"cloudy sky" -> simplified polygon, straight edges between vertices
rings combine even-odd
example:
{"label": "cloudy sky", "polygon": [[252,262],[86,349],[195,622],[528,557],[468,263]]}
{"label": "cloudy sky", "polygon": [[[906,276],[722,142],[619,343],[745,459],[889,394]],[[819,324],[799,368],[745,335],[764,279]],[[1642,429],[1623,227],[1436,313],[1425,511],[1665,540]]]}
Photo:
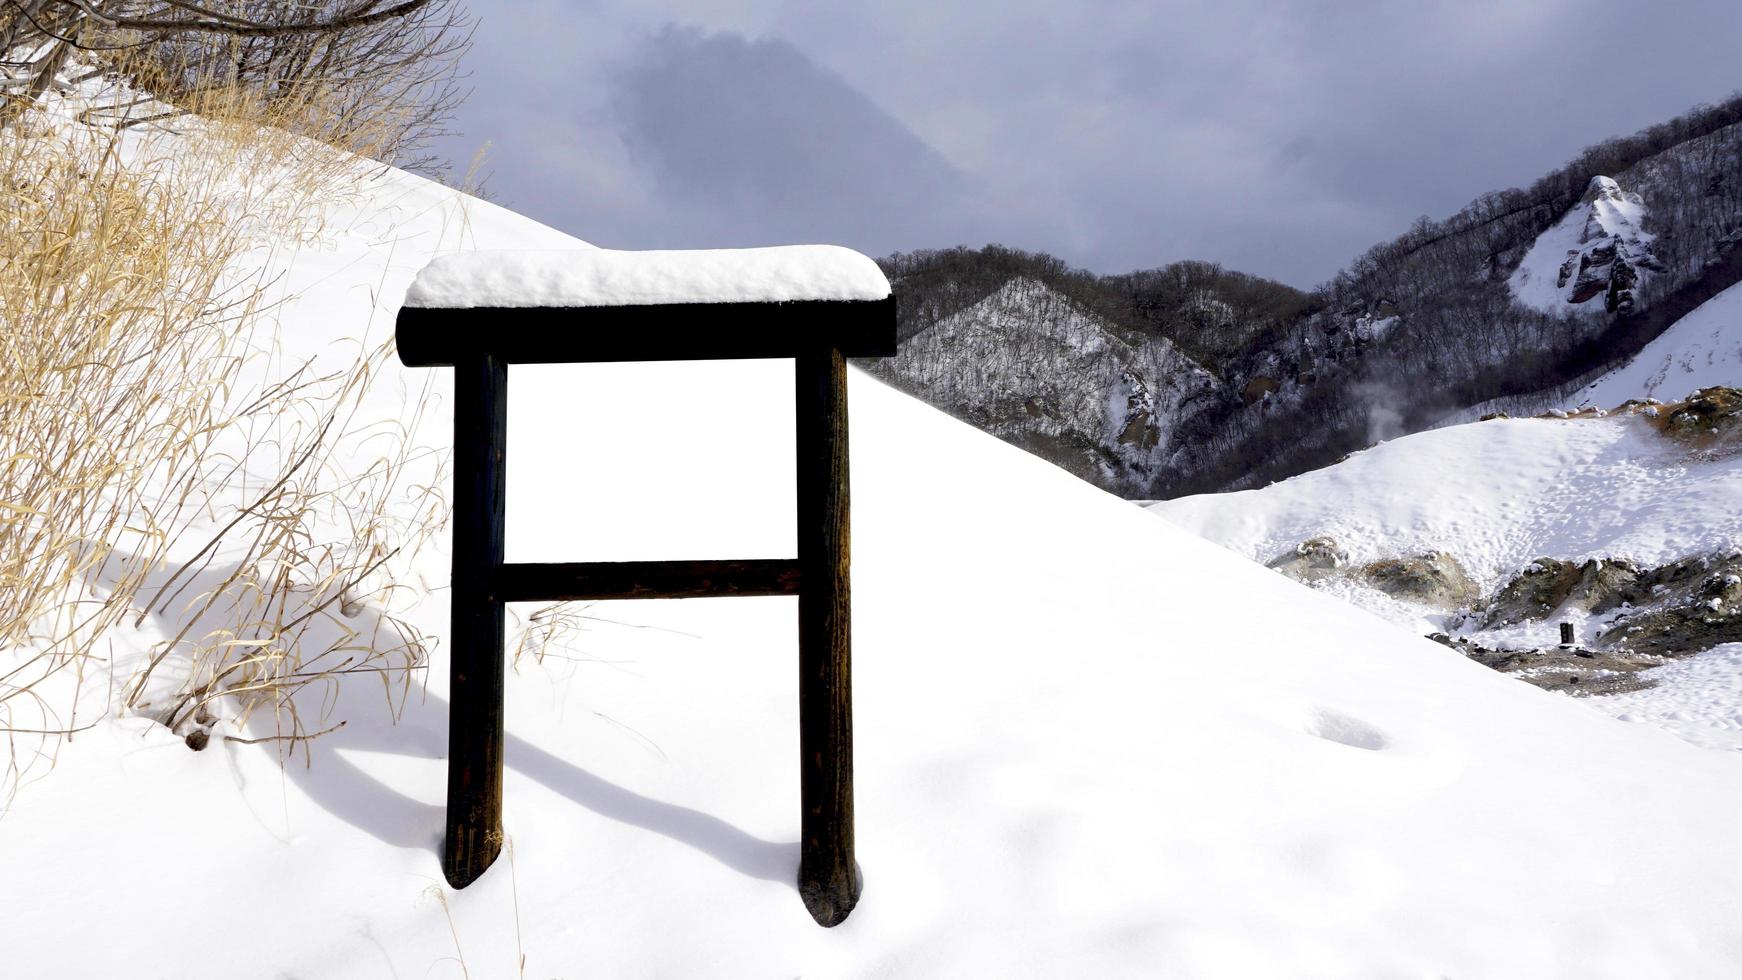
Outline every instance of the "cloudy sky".
{"label": "cloudy sky", "polygon": [[889,0],[877,4],[758,0],[677,3],[664,0],[523,0],[470,4],[479,25],[466,67],[473,94],[441,150],[462,168],[485,143],[491,198],[599,245],[624,248],[737,246],[815,241],[847,244],[872,254],[990,242],[1050,252],[1087,269],[1113,273],[1196,257],[1308,287],[1423,214],[1443,216],[1484,191],[1526,184],[1592,142],[1636,130],[1742,88],[1742,4],[1731,0],[1219,0],[1124,2]]}

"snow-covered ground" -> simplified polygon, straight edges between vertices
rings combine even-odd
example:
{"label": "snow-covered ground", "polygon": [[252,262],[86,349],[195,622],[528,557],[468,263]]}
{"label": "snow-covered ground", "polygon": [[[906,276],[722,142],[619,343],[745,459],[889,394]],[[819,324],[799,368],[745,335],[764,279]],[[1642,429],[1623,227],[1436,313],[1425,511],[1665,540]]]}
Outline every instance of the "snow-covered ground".
{"label": "snow-covered ground", "polygon": [[1576,404],[1611,408],[1628,399],[1654,397],[1667,401],[1680,399],[1697,390],[1715,385],[1742,386],[1742,283],[1729,288],[1696,308],[1640,351],[1631,361],[1598,379],[1576,396]]}
{"label": "snow-covered ground", "polygon": [[1626,557],[1645,564],[1659,564],[1692,554],[1720,553],[1742,546],[1742,525],[1734,519],[1742,494],[1742,458],[1711,459],[1689,454],[1686,447],[1656,432],[1644,416],[1615,415],[1581,419],[1499,419],[1415,433],[1354,454],[1340,463],[1257,490],[1189,497],[1149,504],[1150,510],[1259,562],[1267,562],[1311,537],[1329,535],[1348,552],[1351,565],[1438,549],[1455,553],[1483,593],[1496,589],[1534,558]]}
{"label": "snow-covered ground", "polygon": [[[1577,562],[1592,558],[1627,558],[1649,568],[1692,555],[1728,555],[1742,547],[1742,525],[1734,519],[1742,500],[1742,458],[1697,454],[1657,432],[1645,415],[1614,415],[1598,418],[1502,419],[1453,426],[1410,435],[1355,454],[1342,462],[1259,490],[1184,498],[1147,505],[1151,511],[1259,562],[1268,562],[1310,538],[1328,536],[1347,552],[1352,568],[1380,559],[1443,551],[1457,558],[1481,593],[1489,596],[1539,556]],[[1660,685],[1655,690],[1588,702],[1635,720],[1649,720],[1700,745],[1742,749],[1736,734],[1742,714],[1742,695],[1734,656],[1715,651],[1645,674]],[[1394,598],[1352,576],[1319,582],[1319,588],[1415,633],[1468,631],[1472,623],[1445,611]],[[1546,647],[1558,642],[1558,622],[1567,620],[1587,640],[1604,624],[1582,610],[1568,608],[1552,621],[1533,620],[1481,632],[1482,643],[1501,648]]]}
{"label": "snow-covered ground", "polygon": [[[599,605],[579,646],[517,669],[508,686],[507,852],[491,873],[461,893],[445,889],[437,862],[447,715],[444,650],[393,725],[379,686],[352,678],[323,707],[349,725],[310,743],[313,759],[281,766],[278,746],[216,739],[200,754],[150,719],[109,715],[65,745],[53,773],[24,788],[0,823],[0,922],[6,974],[19,977],[916,976],[1731,977],[1742,958],[1742,766],[1642,725],[1626,725],[1500,675],[1151,516],[855,372],[851,376],[858,847],[867,890],[852,918],[833,931],[816,928],[796,897],[798,793],[794,604],[779,598]],[[514,368],[510,404],[510,561],[780,555],[791,552],[791,379],[782,362]],[[290,347],[317,351],[384,321],[418,268],[440,248],[580,248],[547,228],[402,175],[387,174],[292,265],[282,323]],[[423,396],[425,373],[394,370],[371,408],[446,425],[445,376]],[[433,550],[403,584],[428,593],[413,621],[444,635],[446,555]],[[121,680],[171,614],[115,644],[111,668]],[[270,735],[270,720],[235,733]]]}
{"label": "snow-covered ground", "polygon": [[1694,744],[1727,751],[1742,752],[1742,644],[1726,644],[1684,660],[1651,670],[1648,674],[1658,685],[1642,690],[1589,699],[1590,704],[1621,719],[1671,730]]}
{"label": "snow-covered ground", "polygon": [[[1264,563],[1310,538],[1327,535],[1347,550],[1352,565],[1440,549],[1458,558],[1482,592],[1489,595],[1537,556],[1571,560],[1618,557],[1653,566],[1691,555],[1723,555],[1742,547],[1742,459],[1695,454],[1656,433],[1645,416],[1615,415],[1601,418],[1496,420],[1455,424],[1381,444],[1330,467],[1253,492],[1193,497],[1147,505],[1154,512]],[[1611,409],[1631,399],[1678,400],[1705,386],[1742,386],[1742,286],[1733,287],[1699,306],[1626,363],[1579,392],[1573,406]],[[1699,746],[1742,751],[1742,659],[1735,645],[1726,645],[1643,674],[1657,685],[1647,690],[1587,699],[1583,702],[1620,718],[1664,728]],[[1575,210],[1536,243],[1512,282],[1521,301],[1545,310],[1564,302],[1565,289],[1550,290],[1555,256],[1577,251],[1590,230],[1625,237],[1637,224],[1637,201],[1606,194]],[[1391,597],[1353,577],[1338,577],[1319,582],[1319,588],[1415,632],[1468,630],[1470,622]],[[1554,622],[1533,620],[1482,632],[1482,642],[1502,649],[1554,645],[1559,621],[1572,622],[1579,636],[1589,638],[1600,624],[1581,609],[1568,608]],[[1489,405],[1459,413],[1464,417],[1503,406]]]}

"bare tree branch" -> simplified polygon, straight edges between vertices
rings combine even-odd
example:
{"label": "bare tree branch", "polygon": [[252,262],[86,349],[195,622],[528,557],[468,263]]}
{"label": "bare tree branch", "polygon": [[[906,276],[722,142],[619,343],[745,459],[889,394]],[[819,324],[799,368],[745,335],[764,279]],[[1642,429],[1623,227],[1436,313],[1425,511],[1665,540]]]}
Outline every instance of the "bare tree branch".
{"label": "bare tree branch", "polygon": [[429,4],[432,0],[406,0],[392,7],[371,12],[335,17],[322,21],[273,23],[238,18],[184,2],[162,1],[169,7],[199,13],[197,17],[181,18],[109,15],[81,0],[54,0],[58,3],[75,6],[92,18],[112,28],[159,32],[197,31],[203,33],[219,33],[250,37],[270,37],[287,35],[332,33],[368,27],[408,15]]}
{"label": "bare tree branch", "polygon": [[125,79],[130,87],[186,112],[210,96],[243,91],[292,115],[275,124],[360,151],[388,163],[431,172],[439,169],[436,159],[420,156],[422,146],[441,133],[464,94],[457,81],[457,60],[469,46],[471,25],[453,0],[129,0],[0,0],[0,126],[49,90],[92,77],[94,69]]}

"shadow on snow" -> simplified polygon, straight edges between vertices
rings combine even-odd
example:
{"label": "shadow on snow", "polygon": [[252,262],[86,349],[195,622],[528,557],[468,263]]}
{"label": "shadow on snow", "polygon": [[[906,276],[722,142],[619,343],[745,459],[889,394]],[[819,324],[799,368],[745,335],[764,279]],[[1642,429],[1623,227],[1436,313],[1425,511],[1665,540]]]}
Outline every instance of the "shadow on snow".
{"label": "shadow on snow", "polygon": [[[390,721],[390,699],[371,682],[400,674],[396,669],[391,674],[356,672],[336,684],[315,683],[296,696],[301,716],[347,721],[340,730],[295,743],[295,753],[284,751],[283,741],[233,746],[238,751],[280,752],[284,771],[302,792],[328,811],[390,846],[425,849],[439,859],[445,809],[404,795],[345,756],[352,752],[446,761],[449,702],[412,684],[397,724]],[[509,732],[504,743],[507,768],[546,787],[572,803],[599,816],[660,835],[687,846],[746,876],[795,886],[800,843],[779,843],[760,839],[711,814],[649,797],[608,781]],[[323,613],[310,617],[298,641],[303,650],[321,651],[354,643],[349,631],[365,637],[393,629],[382,611],[371,605],[342,620]],[[202,570],[180,596],[203,596],[221,587],[237,569],[233,567]],[[283,734],[273,713],[260,709],[248,721],[246,737],[266,738]],[[188,621],[174,609],[166,613],[154,608],[150,615],[167,636],[175,636]],[[187,635],[198,638],[223,624],[215,619],[210,623],[196,623]],[[283,619],[299,614],[293,606]],[[513,800],[505,804],[511,818]]]}

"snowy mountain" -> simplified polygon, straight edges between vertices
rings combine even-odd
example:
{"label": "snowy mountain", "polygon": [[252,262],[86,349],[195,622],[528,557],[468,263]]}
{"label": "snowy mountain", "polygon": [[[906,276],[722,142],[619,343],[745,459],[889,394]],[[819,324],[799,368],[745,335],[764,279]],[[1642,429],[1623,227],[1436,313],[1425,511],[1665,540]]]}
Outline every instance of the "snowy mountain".
{"label": "snowy mountain", "polygon": [[[1597,146],[1527,188],[1487,194],[1444,221],[1422,220],[1394,241],[1380,243],[1310,295],[1287,296],[1276,283],[1245,307],[1218,316],[1229,296],[1262,281],[1253,280],[1201,296],[1164,289],[1165,302],[1151,303],[1150,285],[1171,279],[1173,268],[1098,279],[1037,255],[1031,258],[1086,295],[1107,295],[1095,311],[1121,325],[1172,341],[1216,382],[1200,387],[1194,373],[1176,386],[1197,393],[1164,415],[1156,444],[1168,446],[1167,464],[1122,475],[1149,478],[1147,485],[1105,479],[1069,460],[1063,464],[1127,495],[1153,498],[1256,487],[1319,467],[1375,442],[1516,403],[1556,404],[1625,362],[1700,305],[1742,278],[1742,97]],[[1038,358],[1016,375],[981,376],[974,401],[999,410],[963,410],[962,381],[934,344],[924,382],[910,381],[904,388],[994,432],[1009,429],[1008,405],[1024,402],[1024,388],[1083,383],[1072,357]],[[973,252],[918,269],[928,277],[908,335],[917,336],[961,310],[949,297],[981,298],[1017,276],[997,254],[974,263]],[[1022,346],[1020,317],[1006,316],[983,327]],[[1078,444],[1062,454],[1043,442],[1037,449],[1055,460],[1096,454]],[[1117,379],[1100,377],[1104,398],[1118,402]],[[1167,387],[1166,381],[1144,373],[1146,387]],[[1038,322],[1054,314],[1038,306],[1029,319]],[[885,262],[898,280],[906,268]]]}
{"label": "snowy mountain", "polygon": [[[1269,389],[1263,409],[1226,412],[1202,426],[1203,451],[1185,467],[1196,474],[1156,490],[1243,489],[1286,478],[1387,438],[1427,428],[1474,405],[1512,398],[1557,401],[1630,358],[1687,313],[1742,278],[1742,137],[1742,99],[1601,145],[1527,189],[1486,195],[1446,221],[1420,223],[1399,239],[1377,246],[1317,292],[1318,308],[1236,359],[1221,377],[1230,387]],[[1395,317],[1384,336],[1374,343],[1357,343],[1365,324]]]}
{"label": "snowy mountain", "polygon": [[1165,339],[1123,330],[1039,281],[1016,277],[976,304],[938,321],[904,342],[897,357],[867,365],[867,370],[904,390],[922,393],[933,404],[1013,444],[1027,448],[1097,485],[1133,494],[1148,486],[1168,459],[1178,418],[1217,391],[1216,379]]}
{"label": "snowy mountain", "polygon": [[[798,781],[792,603],[776,598],[575,609],[579,641],[516,662],[507,703],[506,854],[466,891],[445,890],[437,863],[447,725],[447,650],[432,643],[407,688],[371,674],[307,688],[296,703],[314,737],[287,743],[270,715],[238,717],[217,700],[203,752],[149,714],[120,711],[114,690],[185,627],[189,608],[172,602],[118,632],[79,693],[78,733],[59,747],[54,769],[12,798],[0,827],[7,970],[19,976],[223,977],[916,975],[1729,977],[1742,959],[1742,782],[1733,760],[1523,685],[1176,528],[855,371],[851,377],[859,856],[867,889],[851,920],[818,930],[795,895]],[[786,555],[792,546],[790,372],[780,362],[516,367],[511,374],[509,560]],[[277,339],[300,352],[344,348],[391,316],[417,268],[452,247],[585,247],[532,222],[400,173],[371,168],[352,193],[331,198],[320,238],[280,253],[285,303],[273,312]],[[307,642],[336,643],[388,627],[380,596],[414,593],[404,621],[437,638],[446,634],[447,554],[424,551],[389,589],[312,621]],[[360,415],[446,445],[450,378],[388,364]],[[229,580],[219,561],[188,587],[221,593]]]}

